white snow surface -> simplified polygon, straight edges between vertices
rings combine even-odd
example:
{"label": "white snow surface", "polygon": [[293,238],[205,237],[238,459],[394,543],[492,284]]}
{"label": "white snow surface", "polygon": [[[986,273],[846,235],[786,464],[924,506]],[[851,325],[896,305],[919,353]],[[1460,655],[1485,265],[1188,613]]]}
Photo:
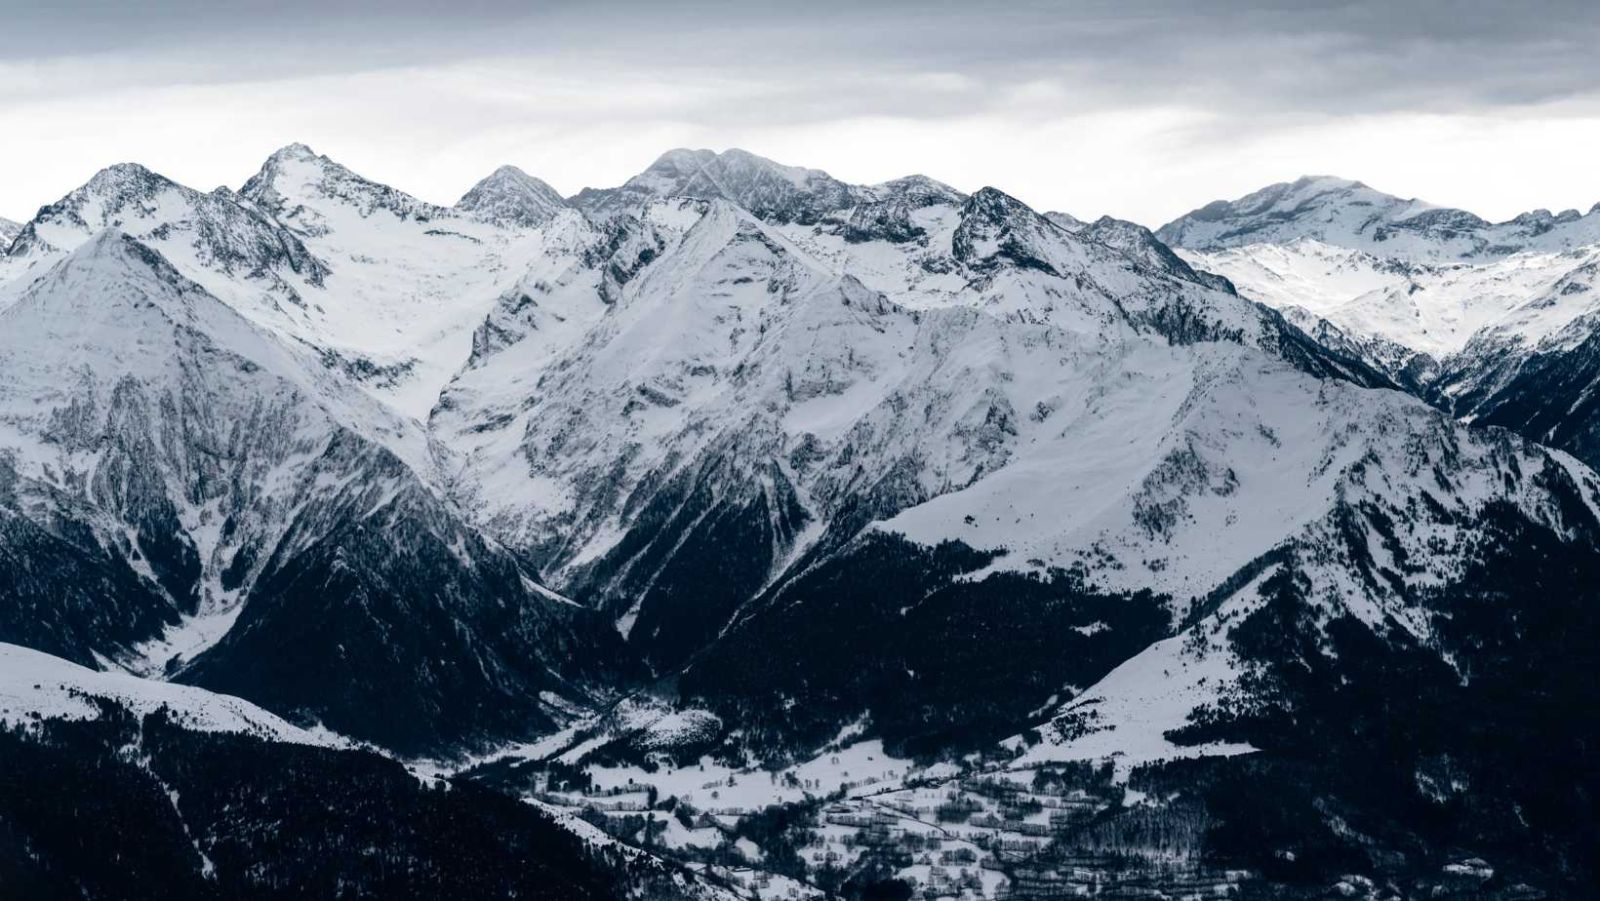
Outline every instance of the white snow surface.
{"label": "white snow surface", "polygon": [[1472,259],[1484,260],[1521,252],[1558,252],[1600,243],[1600,203],[1584,214],[1575,209],[1556,214],[1538,209],[1502,223],[1490,223],[1470,213],[1389,195],[1356,181],[1328,176],[1308,176],[1291,183],[1272,185],[1233,201],[1217,201],[1165,225],[1156,233],[1168,245],[1206,252],[1252,244],[1286,244],[1304,238],[1388,257],[1439,262]]}
{"label": "white snow surface", "polygon": [[[257,324],[318,352],[329,366],[347,367],[365,389],[411,419],[425,419],[445,383],[468,360],[472,332],[502,292],[522,279],[536,263],[591,239],[590,228],[579,213],[552,205],[536,228],[491,204],[461,212],[434,206],[365,179],[300,144],[276,152],[239,194],[224,188],[205,195],[130,164],[109,168],[63,200],[59,210],[33,223],[39,241],[0,263],[0,281],[22,281],[42,271],[103,228],[117,227],[157,250],[182,272]],[[309,255],[298,270],[257,250],[296,241]],[[241,247],[252,253],[246,264],[233,261],[222,250]],[[534,180],[524,175],[518,187],[528,193]]]}
{"label": "white snow surface", "polygon": [[1462,351],[1476,335],[1497,334],[1536,346],[1581,317],[1600,309],[1600,291],[1592,290],[1600,263],[1600,235],[1594,245],[1558,252],[1524,252],[1483,261],[1431,263],[1390,258],[1302,237],[1285,244],[1254,244],[1207,253],[1184,251],[1180,254],[1195,267],[1224,275],[1247,297],[1287,311],[1302,310],[1360,338],[1381,338],[1441,360]]}
{"label": "white snow surface", "polygon": [[246,733],[266,740],[333,747],[349,747],[349,742],[323,729],[302,729],[242,699],[194,687],[142,678],[121,671],[96,671],[29,648],[0,642],[0,721],[15,727],[52,719],[84,720],[97,718],[100,712],[91,699],[108,699],[140,716],[165,708],[178,724],[195,731]]}
{"label": "white snow surface", "polygon": [[[276,480],[291,481],[337,426],[385,446],[506,545],[539,549],[555,587],[617,546],[655,485],[716,460],[719,491],[793,492],[812,524],[771,550],[781,568],[821,535],[821,525],[890,474],[902,479],[901,507],[871,527],[929,545],[952,539],[1003,553],[993,567],[1043,573],[1080,568],[1094,588],[1168,594],[1178,616],[1249,562],[1285,544],[1317,545],[1340,507],[1439,508],[1466,519],[1496,500],[1512,500],[1538,522],[1558,521],[1541,489],[1507,473],[1540,471],[1545,452],[1501,433],[1465,429],[1411,397],[1310,376],[1275,356],[1276,326],[1248,297],[1437,355],[1454,352],[1488,328],[1546,341],[1590,310],[1596,251],[1566,247],[1587,218],[1559,222],[1561,236],[1516,252],[1470,253],[1436,232],[1403,227],[1372,249],[1370,217],[1393,226],[1436,211],[1346,182],[1319,179],[1246,205],[1261,222],[1299,218],[1315,228],[1251,233],[1284,240],[1185,253],[1191,264],[1232,278],[1246,298],[1082,236],[1071,220],[1041,216],[990,188],[968,197],[915,178],[864,189],[735,154],[672,156],[607,201],[613,223],[600,227],[504,169],[476,203],[446,210],[368,181],[296,144],[276,153],[241,192],[195,193],[135,167],[112,167],[32,226],[35,241],[0,262],[0,433],[32,479],[66,468],[92,473],[97,458],[45,440],[51,412],[69,402],[68,359],[92,358],[91,395],[102,399],[123,375],[151,385],[185,385],[173,342],[251,365],[207,366],[205,377],[233,398],[263,396],[301,411]],[[1232,677],[1226,654],[1175,638],[1152,647],[1065,704],[1070,711],[1094,705],[1110,727],[1036,753],[1176,754],[1162,734]],[[803,203],[837,195],[854,210],[904,199],[912,186],[924,193],[902,210],[912,234],[862,239],[843,216],[758,218],[723,195]],[[1458,573],[1476,537],[1447,520],[1418,519],[1402,534],[1411,585],[1439,584]],[[1336,558],[1311,568],[1319,602],[1425,633],[1423,616],[1355,579]],[[236,613],[220,586],[198,616],[150,646],[147,665],[219,638]],[[118,228],[161,252],[192,286],[142,273]],[[215,556],[215,510],[182,510],[203,555]],[[664,741],[706,725],[687,717],[655,724]],[[1407,261],[1381,255],[1426,240],[1449,244]],[[730,177],[707,200],[660,195]],[[531,197],[549,202],[533,226],[510,215]],[[1175,319],[1198,327],[1176,338],[1162,329]]]}

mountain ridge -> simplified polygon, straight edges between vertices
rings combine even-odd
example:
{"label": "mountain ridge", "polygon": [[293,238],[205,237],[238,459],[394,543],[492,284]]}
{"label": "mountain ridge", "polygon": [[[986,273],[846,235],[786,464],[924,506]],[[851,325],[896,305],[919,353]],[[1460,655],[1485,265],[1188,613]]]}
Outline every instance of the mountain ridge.
{"label": "mountain ridge", "polygon": [[1215,200],[1156,229],[1155,233],[1165,244],[1203,252],[1213,252],[1255,243],[1286,243],[1300,237],[1358,250],[1441,261],[1492,258],[1527,250],[1560,251],[1600,241],[1600,202],[1584,215],[1573,209],[1555,215],[1544,209],[1526,212],[1496,224],[1463,210],[1435,206],[1416,199],[1405,199],[1377,191],[1358,181],[1328,176],[1305,176],[1295,181],[1273,184],[1232,201]]}
{"label": "mountain ridge", "polygon": [[[0,737],[34,766],[110,767],[119,799],[144,795],[150,767],[183,794],[140,813],[178,840],[161,864],[194,876],[203,854],[232,881],[231,823],[331,817],[331,846],[364,834],[362,798],[333,788],[339,770],[406,810],[439,809],[393,761],[225,736],[163,720],[161,697],[197,725],[228,719],[221,691],[268,711],[245,721],[337,733],[458,780],[450,816],[534,835],[538,810],[620,859],[657,850],[752,892],[800,897],[1120,890],[1281,896],[1576,893],[1593,881],[1580,800],[1597,788],[1581,754],[1596,738],[1584,706],[1598,634],[1586,606],[1600,563],[1600,480],[1590,466],[1598,266],[1587,248],[1500,253],[1492,225],[1322,177],[1214,208],[1218,236],[1249,219],[1285,241],[1197,252],[1131,222],[1043,213],[992,185],[967,194],[918,175],[866,187],[737,152],[671,151],[625,185],[563,199],[521,170],[496,169],[452,208],[432,206],[294,144],[275,152],[240,191],[193,192],[136,166],[111,167],[28,225],[32,243],[0,264],[0,597],[0,637],[104,672],[64,669],[17,695],[19,734]],[[288,765],[338,804],[218,805],[231,786],[275,787]],[[135,765],[108,754],[141,733],[175,756]],[[1536,239],[1584,222],[1551,215],[1515,226]],[[1289,233],[1308,224],[1326,239],[1354,235],[1382,252]],[[230,752],[254,763],[250,775],[215,770]]]}

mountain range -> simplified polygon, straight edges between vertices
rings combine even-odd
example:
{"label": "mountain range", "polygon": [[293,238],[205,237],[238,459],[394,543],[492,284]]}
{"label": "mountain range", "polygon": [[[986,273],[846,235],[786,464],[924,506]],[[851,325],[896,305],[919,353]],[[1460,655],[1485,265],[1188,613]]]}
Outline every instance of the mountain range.
{"label": "mountain range", "polygon": [[[275,153],[240,188],[197,192],[132,163],[109,167],[13,231],[0,271],[0,736],[19,765],[0,778],[0,876],[46,895],[126,896],[125,885],[168,883],[179,896],[279,895],[297,886],[352,885],[363,895],[614,897],[1030,897],[1089,892],[1256,897],[1575,897],[1600,887],[1591,681],[1600,642],[1600,419],[1595,294],[1600,212],[1532,213],[1499,225],[1334,178],[1308,178],[1202,208],[1160,228],[1037,212],[994,186],[966,193],[918,174],[867,187],[736,151],[672,150],[625,184],[568,197],[506,165],[445,208],[369,180],[297,143]],[[112,843],[114,820],[163,836],[144,849],[80,859],[74,832]],[[56,813],[37,785],[56,778],[106,815]]]}

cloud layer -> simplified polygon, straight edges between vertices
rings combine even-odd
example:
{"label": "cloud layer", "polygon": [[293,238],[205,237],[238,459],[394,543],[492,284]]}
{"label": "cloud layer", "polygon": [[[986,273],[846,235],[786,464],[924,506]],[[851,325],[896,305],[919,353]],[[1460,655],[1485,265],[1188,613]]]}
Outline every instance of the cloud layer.
{"label": "cloud layer", "polygon": [[1502,219],[1531,206],[1588,206],[1600,198],[1600,168],[1591,163],[1600,129],[1600,5],[1587,2],[1311,2],[843,3],[545,3],[457,0],[444,15],[434,3],[236,2],[173,0],[136,4],[56,0],[7,13],[0,47],[0,214],[23,218],[111,162],[135,158],[197,187],[238,183],[275,147],[296,139],[428,199],[448,202],[498,163],[513,162],[566,190],[625,179],[669,146],[735,146],[864,182],[920,171],[969,189],[993,183],[1039,206],[1091,215],[1107,212],[1156,224],[1195,206],[1308,172],[1329,172]]}

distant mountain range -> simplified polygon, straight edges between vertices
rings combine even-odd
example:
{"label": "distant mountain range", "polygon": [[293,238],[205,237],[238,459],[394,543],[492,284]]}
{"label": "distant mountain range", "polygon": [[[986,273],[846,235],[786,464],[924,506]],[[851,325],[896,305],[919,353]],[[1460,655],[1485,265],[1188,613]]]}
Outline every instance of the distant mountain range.
{"label": "distant mountain range", "polygon": [[1600,324],[1596,276],[1600,269],[1600,203],[1586,214],[1538,210],[1495,225],[1458,210],[1439,209],[1385,195],[1357,183],[1331,179],[1303,179],[1292,184],[1274,186],[1231,203],[1217,202],[1172,222],[1158,232],[1193,264],[1229,277],[1247,297],[1274,306],[1325,344],[1372,364],[1424,398],[1461,419],[1508,427],[1546,444],[1572,452],[1592,465],[1600,463],[1600,420],[1591,400],[1596,365],[1592,338]]}
{"label": "distant mountain range", "polygon": [[[739,151],[673,150],[623,185],[564,197],[514,166],[498,168],[447,209],[369,180],[302,145],[286,146],[237,190],[194,191],[135,164],[112,165],[17,229],[0,263],[0,740],[23,766],[1,781],[0,874],[45,894],[117,896],[158,876],[180,896],[273,895],[337,883],[367,895],[610,897],[1029,897],[1090,892],[1241,897],[1571,897],[1596,890],[1592,678],[1600,647],[1600,420],[1595,289],[1600,213],[1532,213],[1498,225],[1333,178],[1309,178],[1204,207],[1161,228],[1038,212],[993,186],[967,194],[920,175],[864,187]],[[78,858],[66,830],[112,842],[111,814],[163,838],[141,850]],[[102,772],[104,817],[56,813],[32,784],[55,772],[86,805]]]}

